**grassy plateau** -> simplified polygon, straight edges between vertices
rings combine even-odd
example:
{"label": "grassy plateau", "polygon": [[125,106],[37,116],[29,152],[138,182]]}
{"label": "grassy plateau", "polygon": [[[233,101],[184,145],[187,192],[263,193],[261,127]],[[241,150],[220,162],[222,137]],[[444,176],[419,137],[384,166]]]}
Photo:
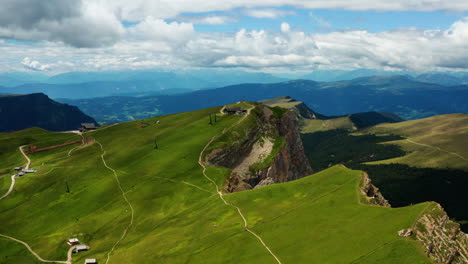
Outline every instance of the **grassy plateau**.
{"label": "grassy plateau", "polygon": [[[245,122],[253,122],[247,117],[238,123],[242,116],[218,116],[217,123],[209,126],[208,114],[222,109],[218,107],[208,109],[117,124],[88,133],[97,142],[84,148],[77,148],[78,144],[58,149],[31,154],[32,166],[39,171],[17,179],[13,192],[0,202],[0,233],[24,241],[43,259],[63,261],[68,258],[66,240],[73,237],[90,246],[89,251],[73,255],[73,263],[83,263],[85,258],[96,258],[101,263],[273,263],[277,262],[256,237],[245,230],[243,220],[236,209],[225,204],[217,193],[214,184],[203,175],[203,169],[198,163],[200,154],[210,140],[228,128],[241,129]],[[399,208],[387,208],[364,204],[359,188],[363,172],[335,166],[321,172],[293,182],[271,185],[253,190],[224,195],[224,200],[241,208],[251,230],[258,234],[282,263],[431,263],[424,254],[422,246],[412,239],[399,237],[397,231],[411,226],[431,203],[425,203]],[[2,195],[10,185],[11,168],[25,163],[25,159],[18,150],[18,146],[34,143],[39,146],[52,145],[79,138],[75,133],[52,133],[36,129],[31,129],[1,135],[0,191]],[[22,244],[0,237],[0,263],[41,263]],[[220,167],[208,167],[206,173],[221,189],[230,170]],[[231,137],[222,142],[236,141]],[[140,126],[142,121],[149,125]]]}

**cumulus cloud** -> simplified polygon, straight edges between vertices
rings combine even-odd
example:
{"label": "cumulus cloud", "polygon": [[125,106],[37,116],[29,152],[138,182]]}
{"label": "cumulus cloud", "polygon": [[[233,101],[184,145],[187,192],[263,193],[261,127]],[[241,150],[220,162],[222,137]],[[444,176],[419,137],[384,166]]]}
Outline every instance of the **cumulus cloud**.
{"label": "cumulus cloud", "polygon": [[36,71],[46,71],[50,69],[50,65],[40,63],[39,61],[33,60],[31,58],[27,57],[25,57],[21,62],[22,65],[27,68]]}
{"label": "cumulus cloud", "polygon": [[[291,6],[299,8],[316,9],[333,9],[356,10],[400,11],[428,11],[443,10],[460,12],[463,11],[468,11],[468,1],[462,0],[395,0],[391,1],[387,0],[315,0],[311,1],[303,0],[258,0],[254,1],[248,0],[223,1],[215,0],[161,0],[157,1],[149,0],[93,0],[101,2],[118,13],[120,18],[127,21],[140,21],[142,17],[151,16],[163,19],[172,18],[183,13],[194,13],[231,10],[237,8],[243,8],[265,10],[273,8],[271,7]],[[268,15],[266,11],[264,15]]]}
{"label": "cumulus cloud", "polygon": [[156,19],[152,17],[147,17],[145,20],[132,27],[128,29],[129,36],[135,38],[145,40],[163,41],[168,42],[173,45],[182,43],[186,42],[192,38],[196,34],[193,25],[194,24],[181,22],[183,23],[174,22],[168,23],[165,21],[160,19]]}
{"label": "cumulus cloud", "polygon": [[[77,49],[60,43],[48,42],[40,44],[15,45],[14,43],[0,43],[0,71],[13,67],[27,67],[31,69],[46,71],[138,69],[157,67],[187,68],[192,67],[248,67],[261,70],[274,70],[280,68],[287,68],[291,70],[304,70],[318,68],[325,69],[329,68],[338,69],[369,68],[392,70],[430,71],[437,70],[468,70],[468,19],[460,19],[445,30],[439,29],[431,30],[403,29],[373,33],[364,30],[324,33],[308,33],[300,31],[285,22],[278,25],[279,31],[241,29],[234,33],[196,33],[191,23],[170,22],[151,17],[127,29],[124,39],[109,47],[87,48]],[[73,62],[72,66],[64,62]]]}
{"label": "cumulus cloud", "polygon": [[[247,15],[259,18],[277,18],[294,14],[294,11],[277,9],[277,7],[288,6],[300,8],[315,9],[379,10],[407,10],[430,11],[435,10],[468,11],[468,0],[450,0],[445,1],[437,0],[396,0],[392,1],[384,0],[316,0],[312,1],[298,0],[259,0],[255,1],[247,0],[224,1],[214,0],[111,0],[49,0],[45,1],[29,0],[2,0],[2,7],[0,11],[0,38],[30,41],[44,41],[59,42],[79,48],[111,46],[128,36],[127,31],[123,26],[122,22],[132,22],[144,26],[153,22],[172,20],[188,13],[204,13],[218,11],[241,10]],[[207,15],[185,20],[186,24],[181,24],[189,31],[189,24],[223,24],[233,20],[229,17],[218,15]],[[328,21],[315,17],[316,21],[323,26],[327,26]],[[161,23],[159,23],[163,32],[167,27]]]}
{"label": "cumulus cloud", "polygon": [[94,1],[64,0],[36,1],[32,0],[3,0],[0,12],[0,37],[19,40],[38,41],[54,41],[63,42],[70,45],[78,47],[93,47],[113,44],[118,41],[123,33],[123,28],[120,22],[112,11]]}

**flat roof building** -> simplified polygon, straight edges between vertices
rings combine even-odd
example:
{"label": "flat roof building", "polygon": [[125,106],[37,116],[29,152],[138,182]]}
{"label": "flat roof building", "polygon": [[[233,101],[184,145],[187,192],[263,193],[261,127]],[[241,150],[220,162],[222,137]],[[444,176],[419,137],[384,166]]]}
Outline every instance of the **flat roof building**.
{"label": "flat roof building", "polygon": [[83,251],[87,251],[89,248],[89,246],[82,244],[81,245],[77,245],[74,250],[75,254],[76,253]]}
{"label": "flat roof building", "polygon": [[72,238],[70,239],[66,242],[70,245],[74,245],[79,244],[79,240],[76,238]]}
{"label": "flat roof building", "polygon": [[82,132],[84,132],[92,130],[96,130],[96,128],[97,128],[95,123],[81,123],[81,125],[79,129]]}
{"label": "flat roof building", "polygon": [[93,258],[91,259],[85,259],[85,262],[83,263],[88,264],[97,264],[97,260]]}

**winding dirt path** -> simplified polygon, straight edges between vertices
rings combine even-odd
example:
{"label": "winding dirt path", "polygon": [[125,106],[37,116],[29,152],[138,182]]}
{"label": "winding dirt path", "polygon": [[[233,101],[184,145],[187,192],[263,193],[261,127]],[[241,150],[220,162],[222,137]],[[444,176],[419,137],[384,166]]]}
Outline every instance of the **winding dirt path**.
{"label": "winding dirt path", "polygon": [[[0,197],[0,201],[1,200],[5,198],[10,195],[10,194],[13,190],[16,182],[16,174],[13,174],[11,177],[11,184],[8,190],[4,195]],[[29,169],[31,162],[30,158],[27,156],[23,150],[23,147],[25,146],[21,146],[20,145],[19,150],[25,158],[26,158],[27,162],[24,166],[25,166],[25,169]]]}
{"label": "winding dirt path", "polygon": [[[0,237],[2,237],[19,243],[26,247],[39,261],[46,263],[57,263],[72,264],[72,255],[73,249],[77,246],[74,246],[70,247],[67,253],[67,260],[65,261],[46,260],[39,256],[29,245],[29,244],[23,241],[6,235],[0,234]],[[31,164],[31,160],[24,151],[23,148],[25,146],[21,146],[20,145],[19,150],[28,162],[23,167],[28,170]],[[7,193],[3,195],[0,199],[1,200],[7,197],[12,191],[14,187],[16,178],[16,174],[15,174],[11,176],[12,183]],[[79,148],[77,147],[69,151],[67,157],[70,157],[74,149]],[[50,172],[56,168],[53,168],[48,172],[46,174]]]}
{"label": "winding dirt path", "polygon": [[20,151],[27,161],[28,162],[24,165],[25,167],[25,169],[29,169],[30,163],[31,165],[31,161],[30,159],[26,154],[23,149],[24,146],[20,146],[19,149]]}
{"label": "winding dirt path", "polygon": [[237,125],[250,115],[250,113],[253,108],[253,105],[242,118],[230,127],[224,129],[221,134],[215,136],[208,142],[200,153],[198,161],[199,165],[203,168],[202,172],[205,178],[207,179],[215,186],[217,194],[224,204],[237,210],[238,214],[242,219],[244,223],[244,229],[258,239],[262,245],[276,261],[278,264],[282,264],[278,257],[274,253],[268,246],[260,236],[253,231],[248,227],[248,223],[246,218],[239,207],[231,203],[226,201],[222,192],[219,188],[216,182],[206,174],[207,167],[203,162],[203,157],[204,153],[211,143],[223,135],[232,128]]}
{"label": "winding dirt path", "polygon": [[468,158],[465,157],[457,153],[452,152],[442,149],[438,147],[426,144],[416,142],[408,138],[405,140],[407,141],[414,144],[427,147],[433,148],[438,150],[455,156],[466,161],[468,161]]}
{"label": "winding dirt path", "polygon": [[46,263],[59,263],[70,264],[72,263],[72,259],[71,254],[74,247],[70,248],[67,254],[67,256],[68,256],[66,261],[62,261],[46,260],[41,257],[25,242],[15,238],[1,234],[0,233],[0,237],[1,237],[12,240],[21,244],[27,248],[39,261]]}
{"label": "winding dirt path", "polygon": [[128,199],[122,187],[118,176],[116,170],[107,165],[106,161],[104,157],[106,153],[101,143],[97,141],[95,141],[96,143],[100,145],[101,149],[103,152],[101,156],[102,161],[104,165],[107,169],[111,170],[114,175],[114,177],[121,192],[122,196],[129,207],[131,211],[131,217],[130,222],[126,228],[125,227],[124,231],[119,239],[113,246],[107,255],[106,264],[110,262],[110,256],[115,249],[118,245],[124,238],[128,232],[128,231],[133,224],[134,220],[134,209],[132,205]]}

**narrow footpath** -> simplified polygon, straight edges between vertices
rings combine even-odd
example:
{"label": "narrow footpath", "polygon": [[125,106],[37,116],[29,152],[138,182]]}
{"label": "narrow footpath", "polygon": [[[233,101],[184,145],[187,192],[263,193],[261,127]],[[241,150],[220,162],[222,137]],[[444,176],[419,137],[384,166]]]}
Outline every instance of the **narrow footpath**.
{"label": "narrow footpath", "polygon": [[213,137],[205,146],[200,153],[198,163],[203,169],[203,173],[204,177],[210,181],[215,187],[218,195],[225,205],[236,209],[239,215],[242,219],[244,223],[244,229],[258,239],[262,245],[276,261],[279,264],[283,264],[279,259],[258,234],[257,234],[248,227],[248,223],[246,218],[239,207],[225,200],[223,192],[219,188],[216,182],[205,173],[207,168],[203,162],[203,156],[205,151],[211,144],[213,142],[232,128],[236,126],[249,116],[253,106],[252,106],[242,118],[230,127],[223,130],[221,134]]}
{"label": "narrow footpath", "polygon": [[[72,264],[72,253],[73,249],[77,246],[70,247],[67,253],[67,260],[65,261],[46,260],[41,257],[31,248],[29,244],[23,241],[6,235],[0,234],[0,237],[14,241],[21,244],[27,248],[29,252],[33,255],[40,261],[44,263],[55,263]],[[14,188],[14,187],[16,180],[16,174],[14,174],[11,178],[12,182],[9,189],[0,199],[1,200],[5,198],[11,193]],[[29,169],[29,168],[31,164],[31,160],[24,151],[23,148],[25,146],[20,146],[19,150],[27,161],[28,162],[24,165],[24,169]],[[68,152],[68,157],[70,157],[73,149]],[[55,169],[54,167],[52,170]]]}
{"label": "narrow footpath", "polygon": [[439,147],[434,146],[426,144],[416,142],[408,138],[405,140],[407,141],[414,144],[427,147],[433,148],[443,152],[445,152],[449,154],[453,155],[459,158],[465,160],[463,161],[468,161],[468,158],[465,157],[457,153],[452,152],[442,149]]}
{"label": "narrow footpath", "polygon": [[110,260],[110,257],[113,252],[118,245],[125,237],[128,232],[128,231],[133,224],[134,220],[134,209],[132,205],[128,199],[122,187],[118,176],[116,170],[107,165],[107,163],[104,157],[105,157],[106,151],[105,151],[103,146],[100,142],[96,141],[95,142],[100,145],[102,152],[101,158],[104,165],[104,166],[112,172],[119,188],[121,192],[121,194],[123,198],[128,205],[131,211],[131,215],[129,224],[128,225],[124,230],[121,236],[117,242],[116,240],[116,242],[111,249],[107,254],[107,258],[105,263],[108,264]]}

